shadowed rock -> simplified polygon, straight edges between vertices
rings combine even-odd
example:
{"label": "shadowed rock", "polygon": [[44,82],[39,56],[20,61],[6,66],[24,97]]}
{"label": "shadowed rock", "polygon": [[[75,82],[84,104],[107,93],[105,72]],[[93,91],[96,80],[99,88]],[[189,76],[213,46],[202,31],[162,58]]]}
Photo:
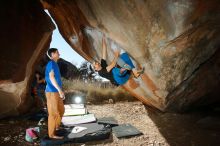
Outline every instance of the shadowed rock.
{"label": "shadowed rock", "polygon": [[[164,111],[170,110],[175,111],[184,111],[190,108],[219,101],[218,95],[220,83],[219,76],[220,70],[219,62],[220,32],[220,6],[218,0],[207,1],[203,0],[167,1],[160,0],[150,1],[138,0],[134,1],[116,0],[75,0],[71,1],[65,0],[55,0],[57,1],[45,0],[41,0],[42,7],[38,1],[15,1],[1,6],[2,33],[1,34],[1,69],[5,69],[0,74],[0,91],[9,93],[15,103],[13,107],[16,111],[26,111],[22,108],[28,107],[27,89],[32,71],[40,56],[44,53],[48,46],[54,26],[42,8],[47,9],[55,21],[62,36],[72,48],[82,56],[89,61],[100,59],[101,55],[101,41],[103,33],[107,36],[108,54],[108,63],[113,57],[112,44],[128,52],[138,67],[145,67],[145,73],[138,79],[131,78],[123,87],[144,103]],[[0,111],[1,114],[7,111]],[[3,102],[5,98],[0,98]],[[11,105],[8,109],[12,109]]]}

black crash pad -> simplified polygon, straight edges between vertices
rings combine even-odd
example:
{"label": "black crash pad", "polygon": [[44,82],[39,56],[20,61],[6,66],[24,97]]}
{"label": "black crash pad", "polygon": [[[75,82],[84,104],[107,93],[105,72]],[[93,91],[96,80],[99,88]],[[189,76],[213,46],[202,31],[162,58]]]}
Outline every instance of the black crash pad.
{"label": "black crash pad", "polygon": [[102,117],[104,118],[99,118],[97,121],[99,124],[110,125],[111,127],[118,126],[118,121],[112,117]]}
{"label": "black crash pad", "polygon": [[[73,128],[68,128],[64,130],[58,134],[56,135],[62,136],[60,135],[64,136],[64,139],[60,140],[55,139],[51,139],[47,137],[41,139],[41,146],[50,146],[66,144],[73,143],[82,143],[91,141],[95,141],[104,140],[109,138],[111,133],[111,128],[106,126],[103,126],[102,124],[102,128],[99,127],[97,131],[93,129],[90,129],[91,125],[89,127],[87,123],[87,126],[89,133],[85,133],[83,130],[84,134],[78,134],[78,136],[74,136],[71,132]],[[83,125],[76,125],[79,126],[86,126],[82,124]],[[95,123],[90,123],[93,124]]]}
{"label": "black crash pad", "polygon": [[129,124],[123,124],[112,128],[113,133],[114,133],[117,138],[129,137],[136,136],[144,134],[138,130],[138,129],[133,126]]}

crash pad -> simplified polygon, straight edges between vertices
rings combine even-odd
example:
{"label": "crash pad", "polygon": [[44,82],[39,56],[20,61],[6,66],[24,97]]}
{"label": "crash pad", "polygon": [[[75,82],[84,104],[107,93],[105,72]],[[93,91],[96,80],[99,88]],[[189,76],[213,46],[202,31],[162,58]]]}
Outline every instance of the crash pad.
{"label": "crash pad", "polygon": [[129,137],[136,136],[144,134],[141,132],[136,128],[130,124],[121,124],[123,125],[116,126],[112,128],[113,133],[114,133],[117,138]]}
{"label": "crash pad", "polygon": [[97,123],[90,123],[92,124],[88,124],[76,125],[78,126],[87,127],[87,129],[82,131],[82,134],[81,132],[77,134],[71,132],[74,127],[70,128],[66,128],[66,130],[59,134],[57,135],[64,136],[64,139],[60,140],[55,139],[51,139],[47,137],[41,139],[41,146],[52,146],[65,144],[76,143],[83,143],[91,141],[97,141],[102,140],[109,139],[111,132],[111,128],[103,125],[101,125]]}
{"label": "crash pad", "polygon": [[63,125],[68,126],[73,126],[77,124],[81,124],[85,123],[94,122],[96,121],[96,119],[94,115],[95,114],[85,114],[87,115],[72,116],[68,116],[62,117],[62,121]]}
{"label": "crash pad", "polygon": [[111,127],[118,126],[118,122],[115,118],[111,117],[102,117],[104,118],[99,118],[97,121],[98,123],[106,125],[110,125]]}

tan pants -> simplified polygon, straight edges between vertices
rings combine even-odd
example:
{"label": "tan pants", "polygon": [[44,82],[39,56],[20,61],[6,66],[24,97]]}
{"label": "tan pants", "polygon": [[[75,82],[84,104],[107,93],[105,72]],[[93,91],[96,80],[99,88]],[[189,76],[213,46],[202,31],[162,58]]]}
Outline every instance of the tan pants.
{"label": "tan pants", "polygon": [[46,92],[47,103],[48,113],[49,117],[48,115],[48,133],[49,137],[53,137],[55,134],[56,128],[60,128],[59,127],[61,123],[61,120],[64,113],[64,106],[63,101],[60,97],[58,92]]}

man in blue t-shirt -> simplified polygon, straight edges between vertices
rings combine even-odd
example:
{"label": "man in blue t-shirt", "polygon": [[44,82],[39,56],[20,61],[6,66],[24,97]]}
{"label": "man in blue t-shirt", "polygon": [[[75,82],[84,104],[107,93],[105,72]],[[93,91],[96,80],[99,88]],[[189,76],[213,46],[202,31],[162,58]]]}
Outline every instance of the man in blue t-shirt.
{"label": "man in blue t-shirt", "polygon": [[60,139],[64,138],[63,137],[55,135],[55,131],[58,130],[61,123],[61,120],[64,113],[64,106],[63,101],[65,98],[64,93],[62,90],[62,84],[60,72],[59,67],[57,63],[58,60],[60,55],[57,49],[55,48],[51,48],[47,51],[47,55],[50,59],[51,60],[47,63],[45,73],[45,79],[47,84],[46,87],[45,91],[47,100],[48,116],[48,134],[50,138]]}

